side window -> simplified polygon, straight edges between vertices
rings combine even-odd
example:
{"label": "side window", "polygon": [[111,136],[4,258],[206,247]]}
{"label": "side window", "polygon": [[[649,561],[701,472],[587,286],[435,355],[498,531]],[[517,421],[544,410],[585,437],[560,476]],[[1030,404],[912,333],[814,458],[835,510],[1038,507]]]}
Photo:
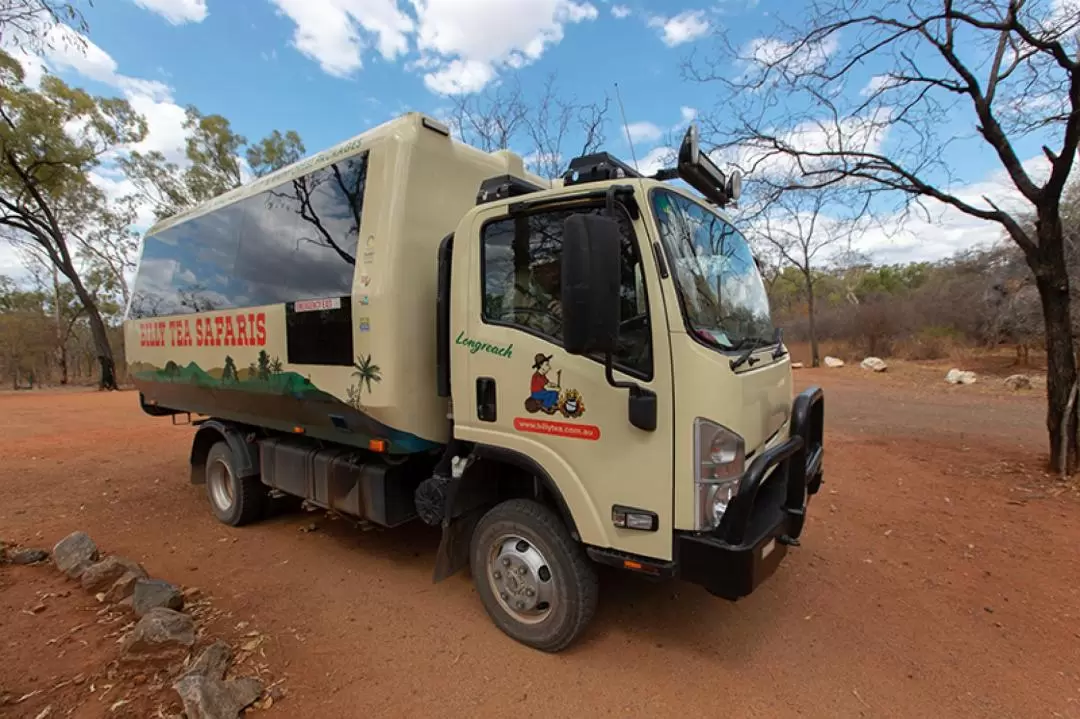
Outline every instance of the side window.
{"label": "side window", "polygon": [[368,153],[364,152],[280,184],[255,195],[194,217],[146,238],[129,310],[131,318],[180,314],[288,302],[305,299],[346,296],[351,293],[367,175]]}
{"label": "side window", "polygon": [[[487,223],[482,231],[483,319],[488,322],[521,328],[557,344],[562,344],[561,280],[563,223],[573,213],[600,214],[601,208],[579,209],[553,210],[502,219]],[[614,357],[617,366],[639,375],[652,377],[651,331],[643,273],[630,219],[620,212],[618,218],[623,238],[622,248],[621,323],[619,348]]]}

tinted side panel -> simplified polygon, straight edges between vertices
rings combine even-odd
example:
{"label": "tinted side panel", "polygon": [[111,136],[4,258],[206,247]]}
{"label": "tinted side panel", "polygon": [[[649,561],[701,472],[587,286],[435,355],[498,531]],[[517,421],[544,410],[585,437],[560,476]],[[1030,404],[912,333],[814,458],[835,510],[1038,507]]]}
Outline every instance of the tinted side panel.
{"label": "tinted side panel", "polygon": [[352,346],[351,297],[341,297],[339,308],[323,310],[296,312],[294,303],[286,304],[286,325],[287,359],[290,364],[333,365],[349,366],[353,365]]}
{"label": "tinted side panel", "polygon": [[368,158],[365,152],[282,184],[260,194],[181,223],[146,239],[128,317],[139,318],[271,304],[307,299],[350,295],[363,204]]}

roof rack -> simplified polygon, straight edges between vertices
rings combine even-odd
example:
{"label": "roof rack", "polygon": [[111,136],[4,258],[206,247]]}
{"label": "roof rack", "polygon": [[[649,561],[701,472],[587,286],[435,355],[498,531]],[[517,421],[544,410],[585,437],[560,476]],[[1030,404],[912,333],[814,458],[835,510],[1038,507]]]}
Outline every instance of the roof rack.
{"label": "roof rack", "polygon": [[638,178],[643,177],[636,170],[606,152],[601,152],[577,157],[570,162],[568,170],[564,177],[564,185],[568,186],[584,183],[627,178]]}
{"label": "roof rack", "polygon": [[524,179],[507,174],[489,178],[481,183],[477,196],[476,204],[478,205],[486,203],[541,191],[543,188]]}

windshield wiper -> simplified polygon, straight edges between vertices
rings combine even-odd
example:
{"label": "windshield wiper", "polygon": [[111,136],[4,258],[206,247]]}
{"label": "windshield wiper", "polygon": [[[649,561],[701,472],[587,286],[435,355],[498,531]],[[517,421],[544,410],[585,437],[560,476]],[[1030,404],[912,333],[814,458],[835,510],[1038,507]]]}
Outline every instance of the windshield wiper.
{"label": "windshield wiper", "polygon": [[763,347],[762,340],[755,338],[743,338],[737,342],[733,349],[739,349],[743,346],[749,345],[743,353],[729,362],[731,370],[736,370],[744,364],[748,364],[752,367],[759,359],[752,357],[753,352]]}

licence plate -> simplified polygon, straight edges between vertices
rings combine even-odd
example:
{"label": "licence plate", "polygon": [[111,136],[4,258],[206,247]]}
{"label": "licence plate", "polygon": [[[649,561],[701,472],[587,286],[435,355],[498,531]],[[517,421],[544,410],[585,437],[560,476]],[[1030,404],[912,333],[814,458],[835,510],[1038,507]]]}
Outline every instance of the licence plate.
{"label": "licence plate", "polygon": [[776,548],[776,539],[770,539],[761,549],[761,554],[760,556],[762,560],[766,559]]}

